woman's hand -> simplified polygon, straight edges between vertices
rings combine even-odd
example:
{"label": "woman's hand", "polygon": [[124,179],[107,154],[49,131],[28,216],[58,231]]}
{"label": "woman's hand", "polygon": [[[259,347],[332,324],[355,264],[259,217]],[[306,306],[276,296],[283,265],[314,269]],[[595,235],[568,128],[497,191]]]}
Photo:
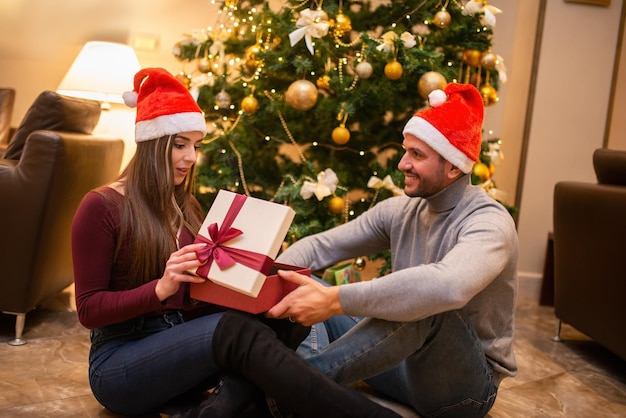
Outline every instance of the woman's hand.
{"label": "woman's hand", "polygon": [[204,243],[186,245],[176,252],[172,253],[166,264],[165,270],[163,276],[159,279],[155,288],[155,292],[159,300],[162,301],[177,292],[181,283],[187,282],[196,283],[203,283],[206,279],[191,274],[186,271],[199,267],[201,264],[196,255],[196,251],[208,245]]}

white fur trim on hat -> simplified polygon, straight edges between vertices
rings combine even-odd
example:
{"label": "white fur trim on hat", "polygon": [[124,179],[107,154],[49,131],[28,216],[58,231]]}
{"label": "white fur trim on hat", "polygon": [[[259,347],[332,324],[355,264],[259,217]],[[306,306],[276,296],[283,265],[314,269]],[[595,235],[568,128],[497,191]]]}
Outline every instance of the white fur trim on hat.
{"label": "white fur trim on hat", "polygon": [[206,122],[203,115],[197,112],[188,112],[184,113],[179,113],[160,116],[149,120],[141,121],[137,122],[135,128],[135,141],[140,142],[154,139],[169,135],[177,134],[183,132],[199,131],[206,135]]}
{"label": "white fur trim on hat", "polygon": [[472,171],[474,161],[468,157],[461,151],[451,144],[445,136],[429,122],[418,116],[413,116],[407,123],[403,130],[403,135],[407,134],[411,134],[419,139],[423,141],[440,154],[444,158],[466,174]]}

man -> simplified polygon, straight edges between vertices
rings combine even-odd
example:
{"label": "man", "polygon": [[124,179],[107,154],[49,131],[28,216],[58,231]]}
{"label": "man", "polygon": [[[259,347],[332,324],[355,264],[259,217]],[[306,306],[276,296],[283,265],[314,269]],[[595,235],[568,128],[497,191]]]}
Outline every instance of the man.
{"label": "man", "polygon": [[[339,261],[391,249],[393,272],[378,279],[331,287],[294,272],[279,272],[283,278],[301,285],[267,313],[268,317],[288,318],[306,325],[316,324],[316,331],[327,333],[330,344],[308,358],[312,364],[339,382],[349,384],[364,379],[378,390],[415,408],[421,416],[485,416],[492,407],[501,379],[516,374],[517,368],[512,346],[516,293],[518,241],[514,223],[506,209],[479,187],[471,185],[470,176],[473,165],[479,158],[484,107],[481,96],[473,86],[451,83],[443,90],[434,91],[429,97],[431,107],[415,114],[403,129],[405,153],[397,166],[405,175],[405,196],[386,199],[354,220],[330,230],[298,241],[277,258],[281,262],[321,269]],[[351,316],[365,318],[359,322]]]}

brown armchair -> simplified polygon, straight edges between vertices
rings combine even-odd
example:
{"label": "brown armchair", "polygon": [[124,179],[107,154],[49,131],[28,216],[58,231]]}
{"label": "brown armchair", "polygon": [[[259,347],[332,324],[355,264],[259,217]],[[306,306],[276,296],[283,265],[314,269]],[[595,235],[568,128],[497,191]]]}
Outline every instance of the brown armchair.
{"label": "brown armchair", "polygon": [[[100,117],[99,103],[65,97],[52,92],[44,92],[34,102],[10,142],[4,159],[0,159],[0,262],[0,311],[16,315],[16,338],[8,343],[15,345],[23,344],[22,336],[26,314],[46,299],[57,294],[73,282],[73,271],[70,244],[70,228],[75,211],[82,197],[91,189],[112,180],[119,172],[124,146],[123,139],[100,138],[90,134]],[[6,159],[9,155],[18,159]],[[40,130],[57,128],[62,130]],[[13,141],[24,141],[20,145]]]}
{"label": "brown armchair", "polygon": [[626,256],[624,240],[626,236],[626,151],[599,149],[594,152],[593,161],[598,183],[588,183],[565,181],[556,184],[554,192],[554,268],[555,314],[558,319],[556,340],[560,340],[559,336],[561,321],[571,325],[622,358],[626,360],[626,334],[622,331],[626,318]]}

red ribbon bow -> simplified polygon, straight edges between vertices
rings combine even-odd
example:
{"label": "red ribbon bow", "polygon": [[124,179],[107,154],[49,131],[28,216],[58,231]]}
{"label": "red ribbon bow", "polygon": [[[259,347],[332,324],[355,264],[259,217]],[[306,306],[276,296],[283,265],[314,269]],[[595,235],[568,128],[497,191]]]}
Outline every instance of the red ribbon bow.
{"label": "red ribbon bow", "polygon": [[196,251],[196,255],[202,264],[195,273],[203,277],[207,277],[213,261],[215,261],[219,268],[223,270],[238,262],[257,271],[267,275],[272,267],[273,260],[265,255],[241,249],[231,247],[224,245],[229,241],[243,234],[241,230],[232,227],[232,224],[243,206],[247,196],[236,194],[234,199],[224,219],[222,226],[218,228],[217,223],[212,223],[207,227],[210,239],[198,234],[195,239],[194,243],[207,243],[206,247]]}
{"label": "red ribbon bow", "polygon": [[235,238],[243,233],[241,230],[234,228],[228,228],[223,231],[219,230],[216,222],[207,227],[209,233],[210,239],[198,234],[196,238],[195,242],[203,242],[208,245],[204,248],[196,251],[199,260],[205,265],[210,265],[213,260],[214,260],[220,269],[223,270],[235,264],[235,261],[229,253],[228,248],[230,247],[224,246],[225,243]]}

